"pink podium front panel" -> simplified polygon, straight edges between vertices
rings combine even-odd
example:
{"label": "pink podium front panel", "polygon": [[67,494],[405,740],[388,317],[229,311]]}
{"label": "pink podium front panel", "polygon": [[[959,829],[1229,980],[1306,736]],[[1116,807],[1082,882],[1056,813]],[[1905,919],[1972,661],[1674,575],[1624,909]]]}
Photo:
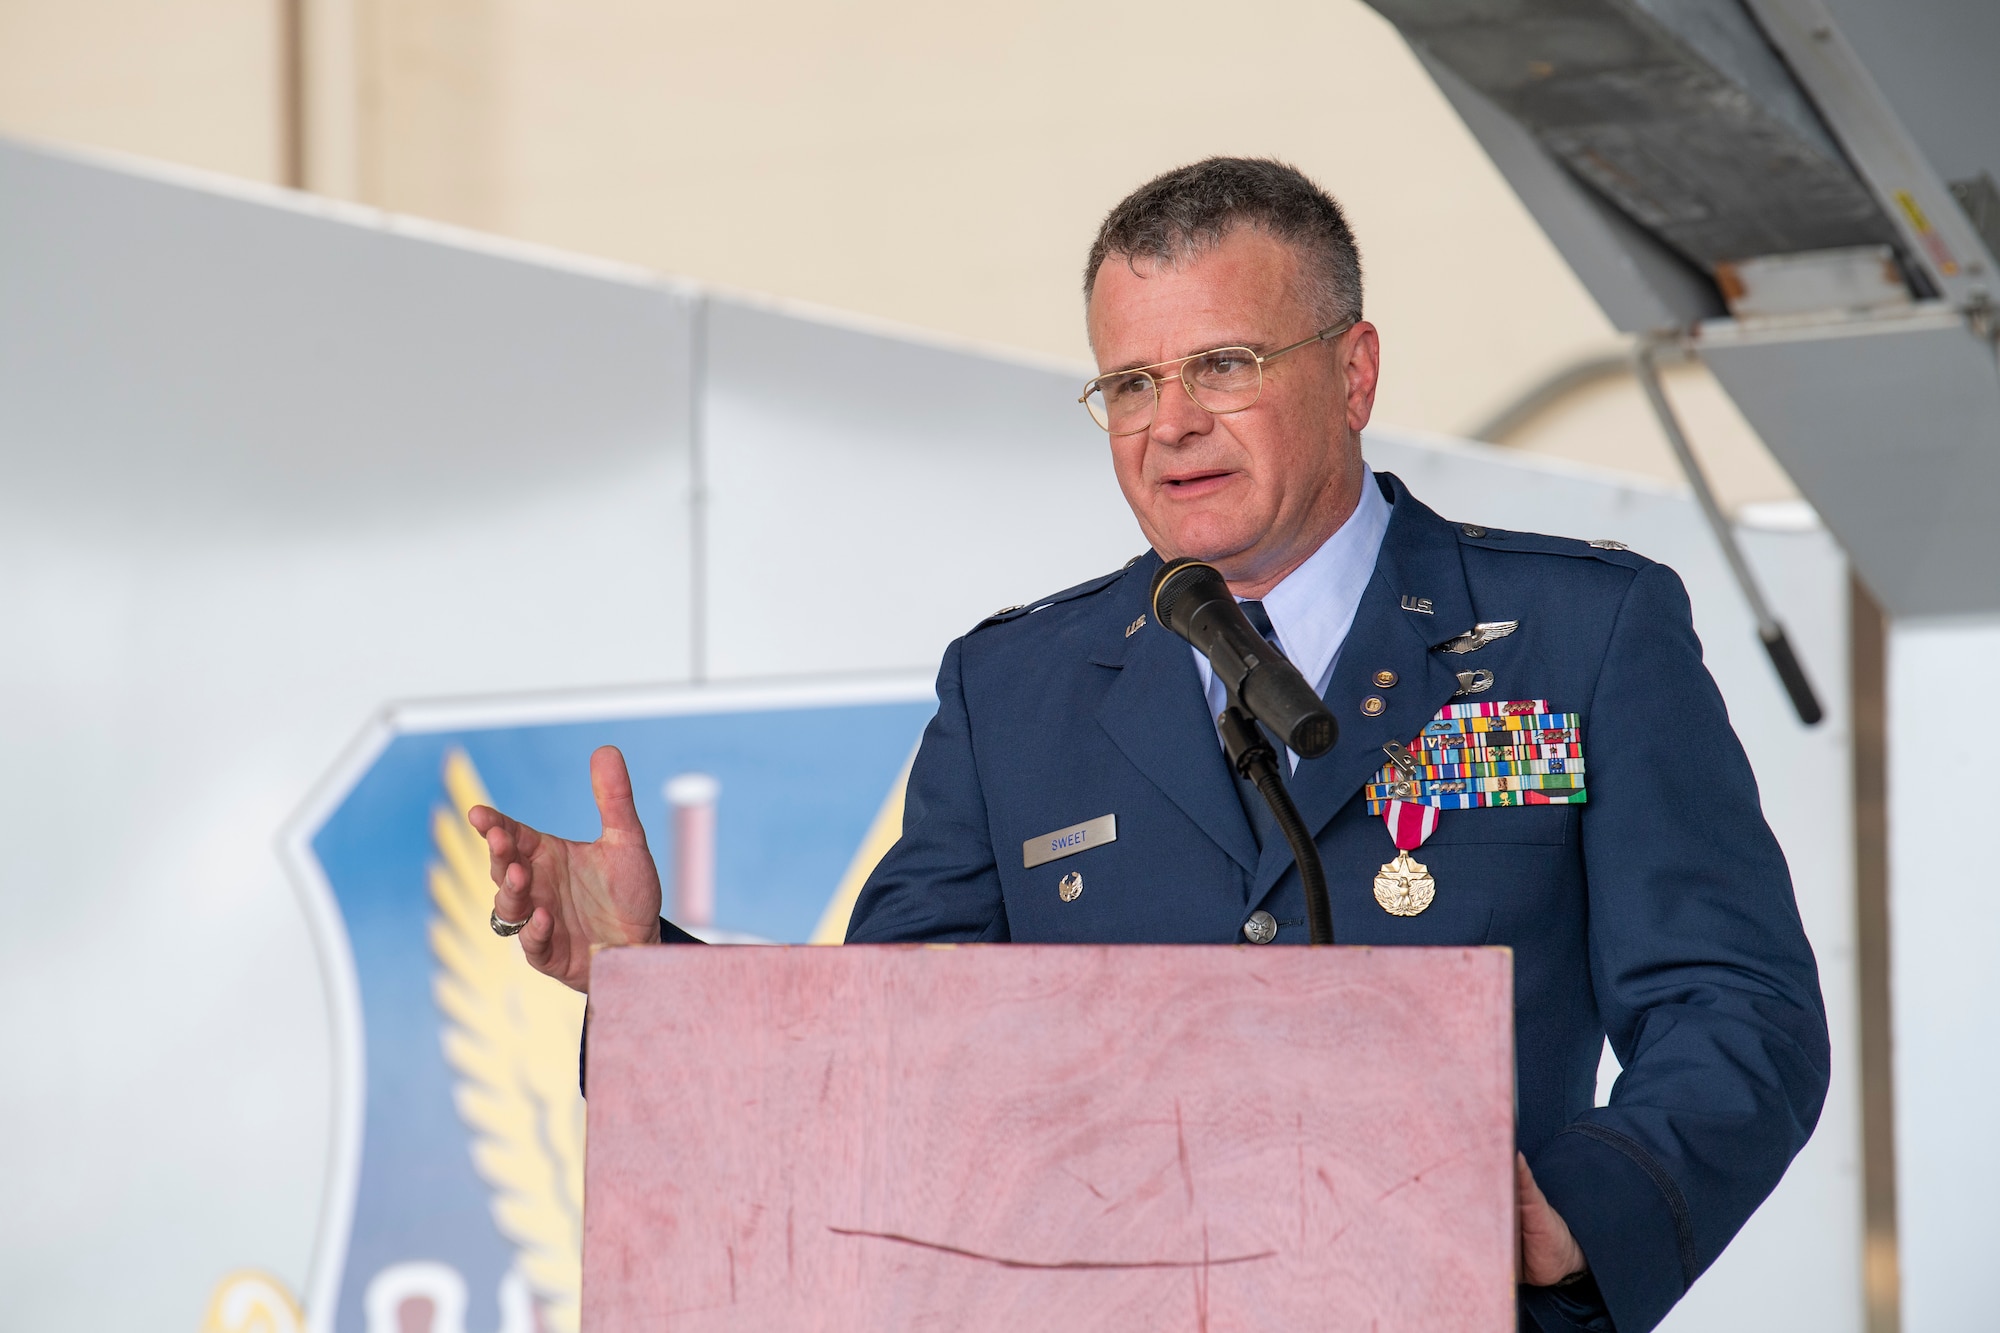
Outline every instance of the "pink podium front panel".
{"label": "pink podium front panel", "polygon": [[676,1330],[1351,1330],[1355,1333],[1511,1333],[1514,1327],[1512,958],[1505,950],[991,945],[812,948],[644,948],[601,953],[593,968],[582,1326],[594,1333]]}

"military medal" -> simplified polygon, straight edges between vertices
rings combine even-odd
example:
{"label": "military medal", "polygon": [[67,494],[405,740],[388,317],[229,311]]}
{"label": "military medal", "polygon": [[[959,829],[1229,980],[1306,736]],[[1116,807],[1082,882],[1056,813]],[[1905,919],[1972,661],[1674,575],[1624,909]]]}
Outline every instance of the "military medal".
{"label": "military medal", "polygon": [[1410,853],[1422,845],[1437,825],[1439,810],[1435,807],[1392,800],[1384,818],[1398,849],[1397,858],[1382,866],[1374,882],[1374,894],[1379,905],[1391,915],[1403,917],[1415,916],[1424,911],[1434,900],[1436,885],[1426,866],[1415,860]]}
{"label": "military medal", "polygon": [[1363,790],[1369,813],[1382,816],[1398,849],[1396,858],[1383,866],[1375,881],[1375,898],[1386,912],[1400,917],[1421,914],[1434,900],[1437,885],[1425,865],[1410,856],[1434,831],[1441,810],[1552,804],[1581,804],[1587,802],[1579,714],[1551,712],[1547,700],[1508,700],[1447,705],[1408,746],[1392,743],[1384,747],[1391,760]]}

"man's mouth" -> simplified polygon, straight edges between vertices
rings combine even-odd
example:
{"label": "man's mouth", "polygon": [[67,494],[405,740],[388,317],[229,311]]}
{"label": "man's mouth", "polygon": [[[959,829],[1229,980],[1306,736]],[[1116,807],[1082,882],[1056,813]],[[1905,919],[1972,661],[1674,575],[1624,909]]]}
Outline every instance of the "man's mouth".
{"label": "man's mouth", "polygon": [[1185,496],[1195,496],[1218,488],[1225,480],[1234,475],[1232,471],[1224,469],[1213,469],[1171,474],[1162,479],[1162,484],[1170,494]]}

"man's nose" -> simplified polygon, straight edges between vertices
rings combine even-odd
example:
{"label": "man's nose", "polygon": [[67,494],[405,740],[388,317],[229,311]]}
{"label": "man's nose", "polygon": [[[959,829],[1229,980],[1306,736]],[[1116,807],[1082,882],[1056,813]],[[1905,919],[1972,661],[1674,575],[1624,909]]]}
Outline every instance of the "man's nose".
{"label": "man's nose", "polygon": [[1176,376],[1158,382],[1158,401],[1150,433],[1154,442],[1166,445],[1176,445],[1189,436],[1206,434],[1212,427],[1215,418],[1195,401],[1180,378]]}

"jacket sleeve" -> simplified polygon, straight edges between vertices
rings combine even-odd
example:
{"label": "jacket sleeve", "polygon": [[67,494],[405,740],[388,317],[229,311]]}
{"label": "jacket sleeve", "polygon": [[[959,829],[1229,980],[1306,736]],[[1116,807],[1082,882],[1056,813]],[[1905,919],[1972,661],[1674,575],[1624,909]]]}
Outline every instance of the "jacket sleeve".
{"label": "jacket sleeve", "polygon": [[1670,568],[1651,564],[1637,573],[1618,615],[1591,703],[1586,743],[1589,801],[1581,818],[1593,988],[1610,1043],[1623,1068],[1608,1106],[1588,1111],[1536,1154],[1531,1166],[1543,1190],[1577,1236],[1618,1333],[1644,1333],[1658,1323],[1773,1189],[1816,1125],[1829,1080],[1829,1040],[1815,962],[1803,930],[1784,857],[1762,815],[1755,778],[1700,653],[1685,591]]}
{"label": "jacket sleeve", "polygon": [[903,834],[873,871],[857,899],[846,936],[849,943],[1006,941],[1010,938],[984,797],[975,763],[970,718],[963,688],[963,639],[947,648],[937,681],[939,711],[926,728],[907,784]]}

